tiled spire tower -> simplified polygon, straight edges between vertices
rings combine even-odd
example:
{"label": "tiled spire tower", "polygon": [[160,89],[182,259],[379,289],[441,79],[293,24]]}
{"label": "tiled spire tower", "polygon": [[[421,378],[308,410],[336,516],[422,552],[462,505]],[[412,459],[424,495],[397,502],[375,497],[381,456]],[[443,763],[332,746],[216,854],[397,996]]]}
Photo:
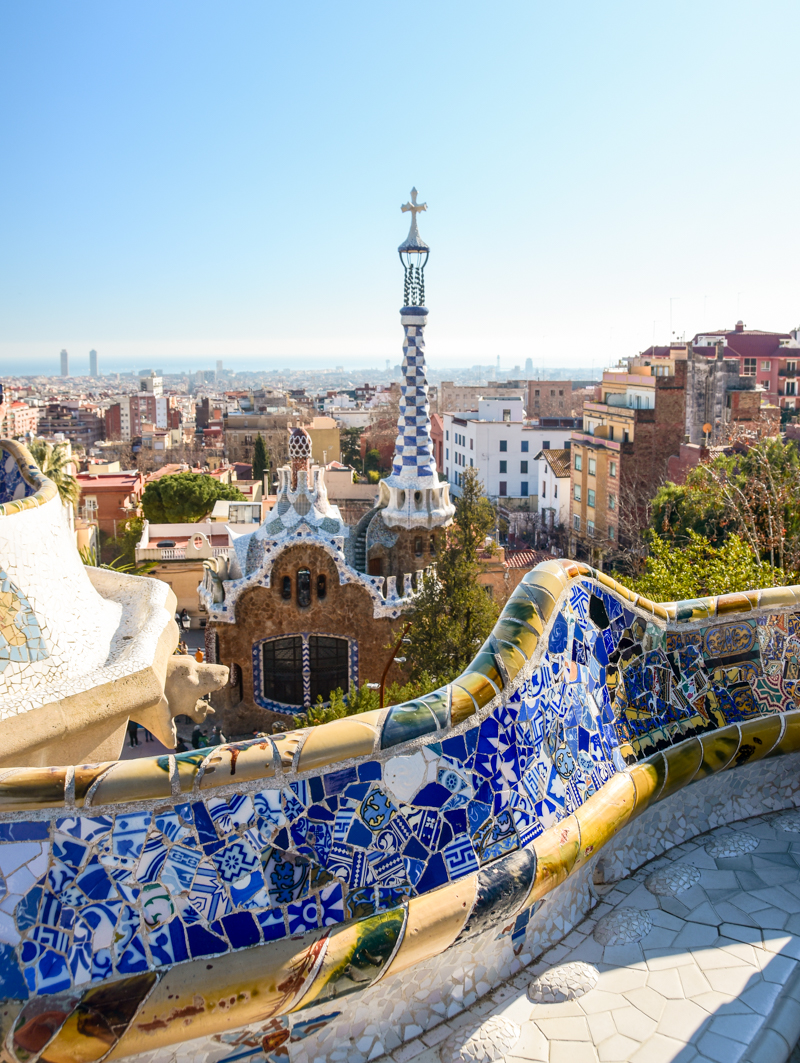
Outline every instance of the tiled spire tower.
{"label": "tiled spire tower", "polygon": [[417,191],[413,188],[410,202],[400,208],[413,214],[408,239],[398,248],[405,272],[404,298],[407,304],[400,310],[404,336],[400,409],[392,474],[380,483],[379,503],[385,525],[392,527],[417,528],[441,527],[451,522],[455,510],[449,499],[449,485],[439,480],[433,453],[424,348],[424,332],[428,311],[424,304],[424,268],[429,255],[429,247],[419,236],[416,214],[428,206],[417,203]]}

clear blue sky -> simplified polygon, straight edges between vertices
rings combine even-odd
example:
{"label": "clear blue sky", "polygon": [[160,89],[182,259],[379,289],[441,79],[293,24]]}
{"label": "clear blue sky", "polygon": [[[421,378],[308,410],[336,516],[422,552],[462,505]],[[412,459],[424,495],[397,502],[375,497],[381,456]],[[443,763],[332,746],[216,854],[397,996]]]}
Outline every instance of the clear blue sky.
{"label": "clear blue sky", "polygon": [[0,271],[0,370],[56,370],[60,347],[69,348],[74,372],[85,371],[91,346],[107,368],[210,364],[218,356],[237,366],[394,364],[400,357],[401,270],[395,250],[409,227],[399,208],[414,183],[429,206],[419,225],[432,250],[428,271],[428,357],[436,366],[533,360],[535,365],[599,365],[669,337],[671,313],[674,332],[731,326],[740,315],[749,327],[788,329],[800,321],[797,234],[800,178],[797,61],[800,7],[796,2],[499,2],[203,2],[199,0],[6,0],[0,7]]}

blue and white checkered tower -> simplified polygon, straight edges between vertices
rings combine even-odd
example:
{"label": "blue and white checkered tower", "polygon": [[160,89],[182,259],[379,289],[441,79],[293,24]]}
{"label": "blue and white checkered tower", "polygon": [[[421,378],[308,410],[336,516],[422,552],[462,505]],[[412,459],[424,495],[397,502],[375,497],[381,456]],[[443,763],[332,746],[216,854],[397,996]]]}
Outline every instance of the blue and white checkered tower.
{"label": "blue and white checkered tower", "polygon": [[397,438],[391,476],[380,482],[379,502],[384,523],[389,527],[430,528],[445,526],[452,521],[455,510],[449,499],[449,484],[439,480],[433,453],[424,348],[424,332],[428,311],[424,304],[424,269],[430,253],[429,247],[420,237],[417,224],[417,213],[427,209],[427,204],[417,204],[417,189],[412,189],[410,201],[401,207],[402,212],[411,211],[411,226],[407,239],[398,249],[404,268],[404,305],[400,312],[405,334],[403,352],[401,396]]}

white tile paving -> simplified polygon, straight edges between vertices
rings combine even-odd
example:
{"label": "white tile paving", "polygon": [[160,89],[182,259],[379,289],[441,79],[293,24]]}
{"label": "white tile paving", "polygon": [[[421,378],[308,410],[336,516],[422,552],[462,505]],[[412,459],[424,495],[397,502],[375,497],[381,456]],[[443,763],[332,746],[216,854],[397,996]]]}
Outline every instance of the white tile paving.
{"label": "white tile paving", "polygon": [[[795,1014],[800,1025],[800,995],[793,987],[800,979],[800,848],[782,824],[786,814],[769,813],[734,826],[723,826],[656,859],[605,891],[599,905],[566,939],[487,998],[440,1027],[439,1043],[433,1030],[417,1041],[400,1046],[390,1057],[396,1063],[451,1063],[474,1058],[477,1044],[484,1046],[484,1063],[583,1063],[737,1063],[761,1047],[763,1058],[787,1058],[786,1022]],[[587,964],[598,971],[596,984],[581,995],[556,1003],[532,1002],[527,989],[539,974],[558,979],[553,969],[563,964]],[[636,901],[646,903],[651,929],[637,941],[603,945],[604,926],[629,926]],[[508,1049],[491,1050],[475,1027],[482,1021],[520,1029],[519,1038]],[[688,876],[697,882],[686,889],[687,876],[662,874],[655,881],[660,889],[669,881],[679,887],[678,897],[645,889],[655,874],[683,859],[698,870]],[[793,1063],[800,1063],[800,1052],[793,1053]],[[708,856],[709,851],[732,855]],[[646,929],[647,918],[636,925]],[[781,1020],[781,1009],[791,1017]]]}

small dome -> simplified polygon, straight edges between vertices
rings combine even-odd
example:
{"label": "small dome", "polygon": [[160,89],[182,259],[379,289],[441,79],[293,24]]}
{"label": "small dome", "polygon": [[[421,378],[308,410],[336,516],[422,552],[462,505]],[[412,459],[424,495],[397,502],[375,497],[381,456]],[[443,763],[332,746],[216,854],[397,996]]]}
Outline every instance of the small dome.
{"label": "small dome", "polygon": [[308,432],[304,429],[296,426],[291,433],[289,443],[289,456],[291,460],[304,460],[311,457],[312,445],[312,441]]}

